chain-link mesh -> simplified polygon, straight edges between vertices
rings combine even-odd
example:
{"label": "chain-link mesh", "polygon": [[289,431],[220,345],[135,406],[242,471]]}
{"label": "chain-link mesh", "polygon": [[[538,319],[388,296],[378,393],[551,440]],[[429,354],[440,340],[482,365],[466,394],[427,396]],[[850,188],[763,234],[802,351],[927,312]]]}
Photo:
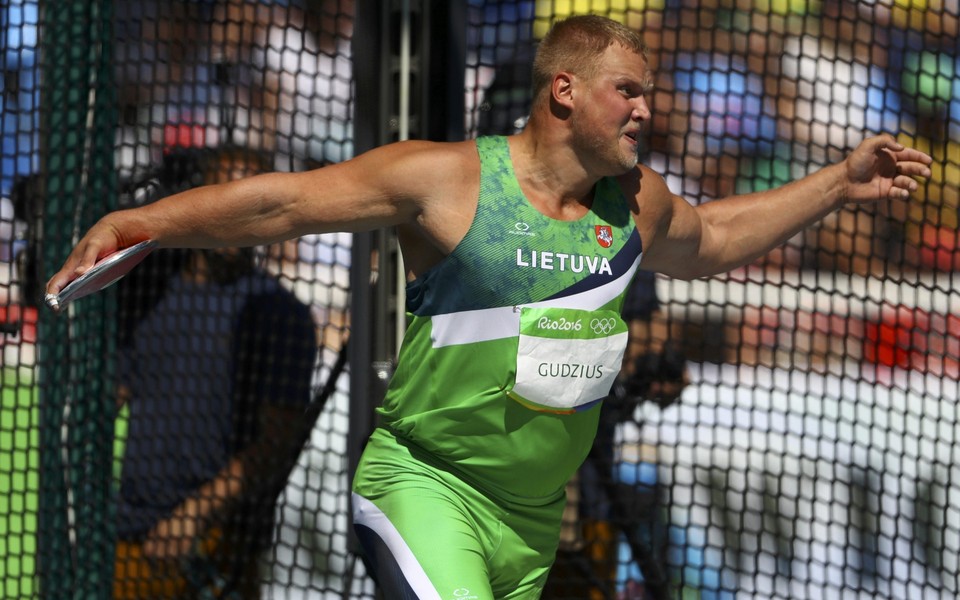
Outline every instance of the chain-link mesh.
{"label": "chain-link mesh", "polygon": [[665,177],[671,189],[694,204],[781,185],[839,159],[869,133],[888,132],[934,156],[933,175],[910,200],[841,210],[749,266],[723,276],[691,282],[658,279],[659,312],[646,315],[651,333],[683,347],[689,382],[679,399],[656,397],[664,375],[658,363],[623,393],[639,407],[610,417],[585,468],[568,491],[574,499],[549,598],[683,598],[954,597],[960,585],[960,528],[955,463],[958,425],[958,299],[955,274],[960,174],[960,5],[954,2],[546,0],[533,2],[474,2],[469,29],[474,47],[468,90],[484,91],[466,123],[473,134],[511,133],[521,128],[529,110],[530,50],[554,19],[585,12],[606,15],[643,31],[657,87],[649,99],[653,113],[643,161]]}
{"label": "chain-link mesh", "polygon": [[[671,189],[695,204],[780,185],[839,159],[867,134],[885,132],[934,156],[933,175],[910,200],[841,210],[753,264],[723,276],[691,282],[653,279],[636,315],[638,352],[608,405],[597,447],[568,490],[571,500],[555,571],[544,598],[682,598],[951,597],[960,593],[960,503],[956,467],[960,358],[956,283],[960,162],[960,7],[955,0],[815,1],[811,0],[468,0],[465,128],[469,136],[519,131],[529,111],[530,62],[537,41],[555,19],[584,11],[607,15],[644,31],[656,84],[643,162],[664,176]],[[67,246],[70,229],[115,206],[137,205],[201,183],[257,172],[318,168],[353,156],[352,34],[356,16],[352,0],[151,0],[112,3],[110,42],[75,48],[86,40],[49,38],[50,31],[92,31],[97,23],[58,21],[35,0],[11,0],[0,7],[0,137],[0,324],[3,344],[0,458],[0,596],[39,597],[38,527],[63,527],[64,554],[45,558],[52,577],[69,572],[79,598],[109,575],[117,597],[373,597],[374,589],[350,545],[347,457],[349,394],[343,350],[349,325],[351,236],[319,235],[241,254],[159,252],[95,306],[109,352],[102,385],[89,385],[116,435],[113,441],[91,434],[65,409],[40,419],[40,397],[62,387],[39,376],[65,355],[68,379],[87,366],[72,329],[60,340],[38,335],[38,301],[54,244]],[[77,532],[98,527],[89,515],[111,519],[118,560],[79,568]],[[77,506],[98,496],[76,486],[88,466],[74,461],[113,449],[112,481],[104,506]],[[86,133],[107,118],[115,138],[110,162],[67,130],[50,132],[51,123],[73,123]],[[44,71],[40,43],[72,48],[95,68]],[[69,476],[42,479],[41,458],[68,461]],[[41,116],[41,90],[64,95],[51,116]],[[107,48],[113,72],[97,73],[95,57]],[[52,498],[56,518],[41,516],[40,497]],[[74,77],[99,94],[67,92]],[[91,184],[115,179],[114,189],[90,195]]]}
{"label": "chain-link mesh", "polygon": [[11,191],[16,173],[30,173],[35,167],[38,154],[39,120],[37,114],[39,95],[37,52],[37,38],[39,15],[36,5],[9,4],[0,12],[0,64],[2,71],[0,109],[0,295],[0,340],[2,352],[2,380],[0,384],[0,526],[5,542],[0,558],[0,567],[3,573],[0,590],[5,598],[27,598],[35,596],[36,544],[38,504],[38,476],[37,433],[38,411],[35,375],[38,312],[35,306],[21,304],[22,287],[19,283],[17,257],[26,257],[27,207],[13,203]]}
{"label": "chain-link mesh", "polygon": [[[351,238],[345,234],[312,235],[272,247],[236,252],[158,251],[119,284],[100,296],[114,299],[98,315],[114,325],[107,371],[87,375],[107,390],[95,392],[116,435],[73,442],[84,430],[75,415],[90,399],[47,413],[63,425],[49,428],[53,445],[78,443],[114,455],[109,501],[94,509],[116,528],[116,558],[77,568],[81,507],[85,467],[74,455],[38,441],[38,378],[36,353],[38,301],[51,267],[43,264],[42,247],[69,247],[71,234],[51,240],[52,222],[83,230],[87,220],[114,208],[140,205],[197,185],[261,172],[317,169],[352,156],[352,88],[350,54],[354,2],[254,2],[228,0],[115,2],[104,39],[54,39],[56,9],[34,1],[3,3],[3,239],[2,272],[4,341],[3,416],[0,428],[0,498],[4,543],[0,558],[3,597],[93,597],[112,592],[115,597],[277,597],[282,594],[372,589],[347,546],[347,475],[345,452],[348,396],[344,348],[348,323]],[[91,146],[90,125],[103,115],[112,119],[114,187],[61,212],[44,215],[54,181],[88,180],[105,153]],[[40,62],[41,49],[71,49],[75,57],[108,55],[111,73],[87,80],[91,92],[66,95],[41,125],[40,99],[59,83],[54,65]],[[75,378],[86,333],[71,325],[65,340],[40,339],[48,357],[67,355],[63,377]],[[79,114],[77,130],[63,130],[64,143],[87,149],[52,161],[47,123],[72,123],[70,110]],[[44,471],[42,498],[62,496],[62,503],[38,504],[38,456],[61,457],[63,484],[51,487],[61,473]],[[62,526],[64,543],[37,547],[38,515],[43,526]],[[63,24],[96,36],[90,13],[79,11]],[[84,69],[63,59],[63,81]],[[52,358],[41,360],[41,373],[58,367]],[[54,324],[76,323],[72,310]]]}

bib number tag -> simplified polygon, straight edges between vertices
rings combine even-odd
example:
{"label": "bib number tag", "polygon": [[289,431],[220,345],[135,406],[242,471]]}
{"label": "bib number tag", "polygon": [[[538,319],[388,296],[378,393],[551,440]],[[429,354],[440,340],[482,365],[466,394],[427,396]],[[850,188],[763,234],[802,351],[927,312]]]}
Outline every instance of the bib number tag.
{"label": "bib number tag", "polygon": [[509,395],[520,403],[537,410],[561,413],[570,413],[607,396],[619,372],[628,337],[626,324],[615,311],[587,311],[575,309],[540,308],[521,308],[516,378]]}

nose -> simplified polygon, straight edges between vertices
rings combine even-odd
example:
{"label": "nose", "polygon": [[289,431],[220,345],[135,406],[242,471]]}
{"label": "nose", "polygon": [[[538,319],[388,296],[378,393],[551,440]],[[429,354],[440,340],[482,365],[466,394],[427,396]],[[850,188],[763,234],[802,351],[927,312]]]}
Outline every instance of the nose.
{"label": "nose", "polygon": [[634,108],[632,116],[633,120],[642,122],[647,121],[651,118],[651,112],[645,96],[641,95],[636,98],[634,102]]}

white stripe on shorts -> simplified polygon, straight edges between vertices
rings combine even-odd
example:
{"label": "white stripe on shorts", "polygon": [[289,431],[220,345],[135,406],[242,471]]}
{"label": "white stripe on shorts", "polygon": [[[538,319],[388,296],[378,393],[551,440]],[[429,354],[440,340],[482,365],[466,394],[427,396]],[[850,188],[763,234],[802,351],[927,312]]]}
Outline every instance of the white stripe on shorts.
{"label": "white stripe on shorts", "polygon": [[410,549],[393,524],[381,510],[369,500],[352,492],[353,506],[353,518],[355,523],[368,527],[378,535],[387,547],[397,562],[405,579],[420,600],[442,600],[439,594],[433,586],[422,567]]}

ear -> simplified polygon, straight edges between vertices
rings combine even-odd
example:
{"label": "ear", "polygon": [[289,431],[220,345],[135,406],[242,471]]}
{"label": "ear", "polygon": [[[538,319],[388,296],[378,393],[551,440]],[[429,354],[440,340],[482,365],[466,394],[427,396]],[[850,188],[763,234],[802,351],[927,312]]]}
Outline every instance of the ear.
{"label": "ear", "polygon": [[554,76],[551,89],[553,101],[557,104],[568,109],[572,109],[573,97],[573,91],[574,75],[567,72],[561,71]]}

